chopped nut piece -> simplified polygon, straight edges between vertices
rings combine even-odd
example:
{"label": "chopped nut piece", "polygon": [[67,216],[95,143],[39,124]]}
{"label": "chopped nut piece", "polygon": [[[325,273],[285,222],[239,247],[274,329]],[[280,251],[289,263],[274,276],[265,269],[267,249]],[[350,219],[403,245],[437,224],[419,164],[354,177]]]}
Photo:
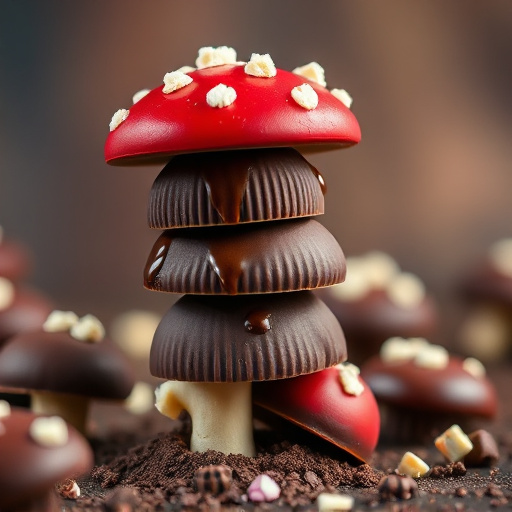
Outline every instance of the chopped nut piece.
{"label": "chopped nut piece", "polygon": [[339,369],[339,375],[341,383],[343,388],[346,393],[351,395],[358,396],[364,391],[364,387],[358,377],[360,371],[358,367],[350,363],[342,363],[337,366]]}
{"label": "chopped nut piece", "polygon": [[249,62],[245,66],[244,70],[246,74],[258,77],[272,77],[276,76],[277,72],[276,68],[269,54],[260,55],[260,54],[253,53]]}
{"label": "chopped nut piece", "polygon": [[39,417],[33,420],[30,426],[29,431],[30,435],[34,441],[43,446],[48,447],[64,446],[68,441],[68,430],[66,422],[60,416],[52,416],[50,417]]}
{"label": "chopped nut piece", "polygon": [[58,332],[67,331],[73,327],[79,320],[79,318],[74,312],[70,311],[66,311],[54,310],[48,317],[43,325],[43,330],[46,332]]}
{"label": "chopped nut piece", "polygon": [[177,69],[176,71],[179,71],[183,73],[187,74],[191,72],[196,70],[197,68],[190,66],[186,65]]}
{"label": "chopped nut piece", "polygon": [[295,68],[292,72],[303,77],[313,81],[325,87],[326,86],[325,75],[324,69],[316,62],[312,62],[303,66]]}
{"label": "chopped nut piece", "polygon": [[124,403],[126,409],[133,414],[137,415],[141,415],[146,413],[153,409],[154,405],[154,390],[152,386],[145,382],[137,382],[134,386],[130,394]]}
{"label": "chopped nut piece", "polygon": [[404,272],[394,277],[387,287],[387,292],[390,299],[398,306],[404,308],[411,308],[415,307],[421,303],[425,296],[425,289],[424,285],[418,277],[410,273]]}
{"label": "chopped nut piece", "polygon": [[78,340],[88,342],[93,342],[95,343],[101,341],[105,335],[105,329],[99,319],[92,315],[88,314],[78,320],[78,322],[71,327],[70,332],[71,336]]}
{"label": "chopped nut piece", "polygon": [[400,475],[404,475],[409,476],[413,478],[419,478],[425,476],[428,472],[430,468],[423,460],[413,453],[408,451],[404,455],[401,460],[397,469],[397,471]]}
{"label": "chopped nut piece", "polygon": [[279,498],[281,490],[278,484],[271,478],[267,475],[261,474],[251,483],[247,491],[249,499],[254,502],[270,502]]}
{"label": "chopped nut piece", "polygon": [[383,361],[388,363],[408,361],[416,357],[424,348],[430,346],[427,340],[419,337],[406,339],[399,337],[391,337],[382,344],[380,351],[380,356]]}
{"label": "chopped nut piece", "polygon": [[225,465],[208,465],[197,470],[194,476],[194,483],[198,492],[203,493],[210,493],[214,495],[220,494],[226,491],[231,487],[232,481],[232,469]]}
{"label": "chopped nut piece", "polygon": [[109,127],[111,132],[115,130],[122,122],[126,120],[129,114],[129,110],[123,109],[118,109],[114,114],[109,125]]}
{"label": "chopped nut piece", "polygon": [[448,367],[449,357],[449,353],[445,348],[439,345],[431,345],[429,344],[421,349],[416,355],[414,359],[414,364],[419,367],[431,369],[442,369]]}
{"label": "chopped nut piece", "polygon": [[237,61],[236,52],[233,48],[225,46],[221,46],[216,48],[212,47],[204,47],[199,49],[198,56],[195,63],[198,69],[226,64],[235,64]]}
{"label": "chopped nut piece", "polygon": [[15,293],[15,289],[13,283],[8,279],[0,276],[0,311],[8,308],[12,304],[14,297]]}
{"label": "chopped nut piece", "polygon": [[216,86],[209,91],[206,96],[207,103],[212,107],[222,108],[231,105],[235,101],[236,97],[236,92],[233,88],[221,83]]}
{"label": "chopped nut piece", "polygon": [[147,95],[150,91],[150,89],[144,89],[140,90],[134,94],[132,100],[133,104],[137,103],[141,99]]}
{"label": "chopped nut piece", "polygon": [[497,444],[493,436],[485,430],[481,429],[469,434],[469,438],[473,445],[472,449],[464,458],[465,465],[469,467],[480,467],[484,466],[491,467],[496,465],[499,459],[499,452]]}
{"label": "chopped nut piece", "polygon": [[351,496],[342,494],[326,493],[319,493],[316,502],[319,512],[342,511],[349,511],[353,508],[354,502],[354,498]]}
{"label": "chopped nut piece", "polygon": [[346,90],[342,89],[333,89],[329,92],[335,97],[343,103],[346,107],[350,109],[352,105],[353,101],[353,99]]}
{"label": "chopped nut piece", "polygon": [[435,446],[449,461],[454,462],[459,461],[473,449],[473,445],[469,438],[458,425],[453,425],[448,429],[435,439]]}
{"label": "chopped nut piece", "polygon": [[165,85],[162,90],[163,94],[168,94],[180,89],[190,84],[193,80],[190,76],[180,71],[173,71],[165,74],[163,81]]}
{"label": "chopped nut piece", "polygon": [[296,103],[307,110],[312,110],[316,108],[318,104],[318,95],[310,85],[306,83],[302,84],[302,85],[294,87],[291,92],[292,97]]}
{"label": "chopped nut piece", "polygon": [[5,400],[0,400],[0,419],[6,417],[10,416],[11,412],[11,408],[9,403]]}
{"label": "chopped nut piece", "polygon": [[80,497],[81,491],[80,493],[80,488],[75,480],[71,479],[67,479],[63,481],[56,484],[56,490],[62,498],[67,499],[75,500]]}
{"label": "chopped nut piece", "polygon": [[468,357],[463,361],[462,365],[464,370],[476,378],[483,378],[486,374],[486,370],[484,365],[477,359],[472,357]]}
{"label": "chopped nut piece", "polygon": [[489,256],[494,267],[505,276],[512,277],[512,238],[507,238],[494,243],[489,250]]}
{"label": "chopped nut piece", "polygon": [[418,492],[418,486],[416,482],[412,477],[394,474],[390,474],[382,478],[378,485],[378,489],[381,500],[386,501],[390,501],[395,499],[408,500],[414,497]]}

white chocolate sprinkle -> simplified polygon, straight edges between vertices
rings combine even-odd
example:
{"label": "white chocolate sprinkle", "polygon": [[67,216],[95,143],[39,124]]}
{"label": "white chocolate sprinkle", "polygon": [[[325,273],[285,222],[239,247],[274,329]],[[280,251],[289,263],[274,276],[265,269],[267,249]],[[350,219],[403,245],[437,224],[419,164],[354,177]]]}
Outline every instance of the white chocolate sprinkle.
{"label": "white chocolate sprinkle", "polygon": [[126,120],[129,114],[129,110],[123,109],[118,109],[114,114],[109,125],[110,130],[111,132],[118,128],[119,125]]}
{"label": "white chocolate sprinkle", "polygon": [[154,405],[154,389],[150,384],[140,381],[135,384],[130,394],[124,403],[126,409],[133,414],[137,415],[141,415],[146,413],[153,409]]}
{"label": "white chocolate sprinkle", "polygon": [[384,289],[394,278],[400,274],[400,268],[394,259],[384,252],[375,250],[368,253],[360,258],[364,267],[364,273],[372,288]]}
{"label": "white chocolate sprinkle", "polygon": [[448,429],[435,439],[435,446],[449,461],[454,462],[459,461],[473,449],[473,445],[470,439],[462,430],[459,425],[454,424]]}
{"label": "white chocolate sprinkle", "polygon": [[246,74],[253,76],[260,77],[272,77],[276,76],[277,72],[275,65],[269,54],[265,54],[261,55],[259,54],[253,53],[249,62],[245,66],[244,70]]}
{"label": "white chocolate sprinkle", "polygon": [[0,419],[6,417],[10,416],[11,412],[11,408],[9,403],[5,400],[0,400]]}
{"label": "white chocolate sprinkle", "polygon": [[489,248],[489,257],[492,264],[499,272],[508,277],[512,278],[512,238],[506,238],[496,242]]}
{"label": "white chocolate sprinkle", "polygon": [[296,103],[307,110],[312,110],[316,108],[318,104],[318,95],[310,85],[306,83],[302,84],[302,85],[294,87],[291,92],[292,97]]}
{"label": "white chocolate sprinkle", "polygon": [[105,329],[99,319],[92,315],[88,314],[81,318],[71,327],[70,332],[72,337],[80,341],[96,343],[102,341],[105,335]]}
{"label": "white chocolate sprinkle", "polygon": [[319,494],[316,500],[316,504],[319,512],[335,512],[339,511],[341,512],[348,511],[352,510],[354,503],[354,498],[348,495],[342,494],[328,493],[324,492]]}
{"label": "white chocolate sprinkle", "polygon": [[214,66],[226,64],[235,64],[237,60],[236,52],[233,48],[225,46],[221,46],[216,48],[212,47],[204,47],[199,49],[198,56],[195,63],[198,69],[201,69]]}
{"label": "white chocolate sprinkle", "polygon": [[296,68],[292,71],[293,73],[308,79],[315,82],[324,87],[326,86],[325,76],[325,72],[323,68],[316,62],[312,62],[310,63]]}
{"label": "white chocolate sprinkle", "polygon": [[227,85],[221,83],[216,86],[209,91],[206,96],[206,100],[208,104],[212,107],[217,108],[223,108],[228,106],[232,104],[235,100],[237,96],[234,88],[226,86]]}
{"label": "white chocolate sprinkle", "polygon": [[388,285],[386,290],[389,298],[396,306],[406,309],[411,309],[419,305],[424,299],[426,294],[425,287],[421,280],[416,276],[410,273],[404,272],[394,277]]}
{"label": "white chocolate sprinkle", "polygon": [[482,362],[477,359],[473,357],[468,357],[463,361],[462,366],[465,371],[471,375],[476,378],[481,378],[485,377],[486,373],[485,367]]}
{"label": "white chocolate sprinkle", "polygon": [[186,86],[192,83],[193,79],[188,75],[180,71],[175,71],[166,73],[163,80],[164,84],[162,91],[165,94],[169,94]]}
{"label": "white chocolate sprinkle", "polygon": [[196,70],[197,68],[188,65],[184,65],[176,70],[177,71],[187,74],[191,72]]}
{"label": "white chocolate sprinkle", "polygon": [[57,332],[68,331],[74,325],[78,322],[79,318],[74,312],[70,311],[66,311],[54,310],[50,314],[41,328],[46,332]]}
{"label": "white chocolate sprinkle", "polygon": [[335,88],[330,91],[333,96],[343,103],[346,107],[350,109],[353,103],[353,99],[347,91],[343,89],[337,89]]}
{"label": "white chocolate sprinkle", "polygon": [[29,428],[29,432],[32,439],[42,446],[49,447],[53,447],[64,446],[68,441],[69,434],[66,422],[60,416],[54,416],[50,417],[40,417],[33,420]]}
{"label": "white chocolate sprinkle", "polygon": [[404,455],[401,460],[397,469],[397,471],[400,475],[404,475],[409,476],[413,478],[419,478],[424,476],[429,472],[430,468],[423,460],[413,453],[408,451]]}
{"label": "white chocolate sprinkle", "polygon": [[364,390],[364,387],[359,378],[360,371],[358,367],[350,363],[343,363],[337,366],[339,372],[339,377],[343,388],[346,393],[354,396],[358,396],[362,394]]}
{"label": "white chocolate sprinkle", "polygon": [[426,339],[422,338],[414,338],[406,339],[399,337],[393,337],[386,340],[382,345],[380,349],[380,356],[383,361],[387,363],[395,363],[402,362],[414,359],[420,352],[430,345]]}
{"label": "white chocolate sprinkle", "polygon": [[133,95],[132,100],[133,104],[137,103],[139,101],[144,97],[150,92],[150,89],[143,89],[138,91]]}
{"label": "white chocolate sprinkle", "polygon": [[449,358],[449,353],[445,348],[439,345],[428,345],[421,349],[416,355],[414,359],[414,364],[419,367],[429,369],[435,369],[437,370],[446,368],[448,366]]}
{"label": "white chocolate sprinkle", "polygon": [[13,302],[15,294],[15,288],[12,282],[8,279],[4,277],[0,277],[0,311],[8,308]]}

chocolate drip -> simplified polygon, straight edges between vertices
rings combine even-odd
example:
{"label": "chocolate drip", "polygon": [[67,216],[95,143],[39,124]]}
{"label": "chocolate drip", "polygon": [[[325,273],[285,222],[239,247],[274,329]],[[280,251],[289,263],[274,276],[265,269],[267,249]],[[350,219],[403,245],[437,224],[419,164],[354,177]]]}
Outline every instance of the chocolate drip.
{"label": "chocolate drip", "polygon": [[246,316],[244,324],[245,330],[253,334],[258,335],[262,335],[269,331],[272,327],[270,321],[271,313],[267,311],[263,310],[253,310]]}
{"label": "chocolate drip", "polygon": [[166,258],[172,239],[169,232],[164,232],[154,245],[148,257],[144,271],[144,286],[149,287],[155,287],[156,280]]}

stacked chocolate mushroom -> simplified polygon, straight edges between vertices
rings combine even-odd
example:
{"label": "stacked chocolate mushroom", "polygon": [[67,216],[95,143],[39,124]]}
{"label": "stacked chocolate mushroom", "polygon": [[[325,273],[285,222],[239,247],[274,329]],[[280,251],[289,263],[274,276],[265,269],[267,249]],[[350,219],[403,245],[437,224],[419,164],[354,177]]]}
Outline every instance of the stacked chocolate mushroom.
{"label": "stacked chocolate mushroom", "polygon": [[[252,420],[252,388],[257,403],[319,434],[364,460],[368,458],[376,444],[379,427],[378,411],[373,396],[350,365],[340,365],[347,357],[344,336],[335,316],[310,290],[343,282],[345,275],[345,258],[335,238],[311,216],[323,214],[325,185],[319,172],[295,149],[346,147],[360,140],[359,124],[345,103],[350,99],[344,90],[326,90],[322,68],[316,62],[290,72],[276,69],[269,55],[253,54],[249,62],[238,62],[233,48],[201,48],[194,68],[187,67],[165,74],[163,86],[137,94],[130,110],[119,110],[113,117],[105,151],[106,161],[116,166],[163,162],[167,164],[150,189],[149,226],[164,230],[152,248],[143,274],[147,289],[184,295],[164,316],[155,332],[150,355],[150,373],[167,381],[157,389],[157,407],[164,414],[174,418],[185,408],[192,417],[191,449],[198,452],[213,449],[227,453],[255,454]],[[288,394],[309,393],[291,407]],[[313,376],[311,389],[300,380]]]}

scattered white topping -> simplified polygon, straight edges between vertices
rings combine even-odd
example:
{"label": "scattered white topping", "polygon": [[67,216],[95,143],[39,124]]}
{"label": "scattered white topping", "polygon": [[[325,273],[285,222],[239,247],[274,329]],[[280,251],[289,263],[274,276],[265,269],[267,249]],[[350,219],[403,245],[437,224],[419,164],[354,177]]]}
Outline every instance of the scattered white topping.
{"label": "scattered white topping", "polygon": [[320,493],[317,498],[316,502],[319,512],[331,512],[340,511],[340,512],[352,510],[354,503],[354,498],[351,496],[342,494],[326,493]]}
{"label": "scattered white topping", "polygon": [[390,283],[394,277],[400,274],[400,268],[394,259],[384,252],[375,250],[368,253],[360,258],[363,266],[366,277],[372,287],[382,289],[386,287],[388,283]]}
{"label": "scattered white topping", "polygon": [[435,440],[435,446],[449,461],[454,462],[459,461],[473,449],[473,445],[469,438],[458,425],[453,425],[448,429]]}
{"label": "scattered white topping", "polygon": [[429,369],[443,369],[448,366],[449,358],[449,353],[445,348],[439,345],[427,345],[417,353],[414,359],[414,364],[419,367]]}
{"label": "scattered white topping", "polygon": [[0,311],[8,308],[12,303],[14,299],[15,293],[15,288],[13,284],[9,279],[0,276]]}
{"label": "scattered white topping", "polygon": [[0,418],[2,418],[10,416],[11,412],[11,408],[9,403],[5,400],[0,400]]}
{"label": "scattered white topping", "polygon": [[209,91],[206,96],[206,100],[208,104],[212,107],[222,108],[231,105],[235,100],[237,96],[235,90],[231,87],[229,87],[224,84],[220,83]]}
{"label": "scattered white topping", "polygon": [[318,95],[310,85],[306,83],[302,84],[302,85],[294,87],[291,92],[292,97],[298,105],[308,110],[312,110],[316,108],[318,104]]}
{"label": "scattered white topping", "polygon": [[462,366],[465,371],[471,375],[476,378],[481,378],[485,377],[486,373],[485,367],[482,362],[477,359],[473,357],[468,357],[463,361]]}
{"label": "scattered white topping", "polygon": [[269,54],[260,55],[260,54],[253,53],[249,62],[245,66],[244,70],[246,74],[258,77],[272,77],[276,76],[277,72],[275,65]]}
{"label": "scattered white topping", "polygon": [[292,72],[303,77],[313,81],[325,87],[326,86],[325,75],[324,69],[316,62],[312,62],[303,66],[295,68]]}
{"label": "scattered white topping", "polygon": [[387,287],[387,292],[388,296],[394,304],[400,307],[409,309],[418,306],[424,299],[426,294],[425,287],[421,280],[413,274],[404,272],[394,277]]}
{"label": "scattered white topping", "polygon": [[330,91],[332,95],[342,102],[346,107],[350,109],[352,105],[353,101],[353,99],[347,91],[343,89],[337,89],[335,88]]}
{"label": "scattered white topping", "polygon": [[79,318],[74,312],[70,311],[66,311],[54,310],[50,314],[46,320],[42,327],[45,332],[55,332],[68,331],[78,322]]}
{"label": "scattered white topping", "polygon": [[190,84],[193,80],[190,76],[180,71],[174,71],[165,74],[163,81],[165,85],[162,90],[163,94],[168,94],[180,89]]}
{"label": "scattered white topping", "polygon": [[406,339],[399,337],[393,337],[386,340],[382,345],[380,349],[380,357],[384,362],[389,363],[404,362],[415,358],[421,351],[430,346],[429,342],[423,338],[412,338]]}
{"label": "scattered white topping", "polygon": [[144,97],[150,92],[150,89],[144,89],[140,90],[133,95],[132,100],[133,104],[137,103],[139,101]]}
{"label": "scattered white topping", "polygon": [[126,409],[133,414],[137,415],[141,415],[146,413],[153,409],[154,405],[154,390],[152,386],[145,382],[136,382],[130,394],[124,403]]}
{"label": "scattered white topping", "polygon": [[75,500],[79,498],[81,494],[80,488],[75,480],[67,479],[63,481],[56,484],[56,490],[61,497],[65,499],[70,499]]}
{"label": "scattered white topping", "polygon": [[212,47],[204,47],[199,49],[198,56],[195,63],[198,69],[226,64],[235,64],[237,60],[236,52],[233,48],[225,46],[221,46],[216,48]]}
{"label": "scattered white topping", "polygon": [[129,114],[129,110],[123,109],[118,109],[114,114],[109,125],[109,127],[111,132],[115,130],[122,122],[126,120]]}
{"label": "scattered white topping", "polygon": [[278,484],[271,478],[267,475],[261,474],[251,483],[247,491],[249,499],[254,502],[270,502],[279,498],[281,490]]}
{"label": "scattered white topping", "polygon": [[504,275],[512,278],[512,238],[506,238],[494,243],[489,250],[489,257],[492,263],[497,270]]}
{"label": "scattered white topping", "polygon": [[196,70],[197,68],[191,66],[186,65],[175,70],[186,74]]}
{"label": "scattered white topping", "polygon": [[343,388],[346,393],[355,396],[359,396],[364,391],[364,387],[359,378],[360,371],[358,367],[350,363],[343,363],[336,366],[339,370],[339,377]]}
{"label": "scattered white topping", "polygon": [[359,258],[352,258],[350,257],[346,259],[347,270],[345,282],[330,287],[331,293],[341,300],[348,301],[356,301],[362,299],[370,291],[371,286],[365,273],[365,267]]}
{"label": "scattered white topping", "polygon": [[413,453],[408,451],[404,455],[401,460],[397,469],[398,473],[401,475],[409,476],[413,478],[419,478],[424,476],[429,472],[430,468],[423,460]]}
{"label": "scattered white topping", "polygon": [[101,341],[105,335],[105,329],[99,319],[92,315],[88,314],[81,318],[71,327],[70,332],[71,336],[80,341],[97,343]]}
{"label": "scattered white topping", "polygon": [[60,416],[54,416],[50,417],[40,417],[33,420],[29,428],[29,432],[32,439],[42,446],[49,447],[56,447],[65,445],[68,441],[68,428],[66,423]]}

